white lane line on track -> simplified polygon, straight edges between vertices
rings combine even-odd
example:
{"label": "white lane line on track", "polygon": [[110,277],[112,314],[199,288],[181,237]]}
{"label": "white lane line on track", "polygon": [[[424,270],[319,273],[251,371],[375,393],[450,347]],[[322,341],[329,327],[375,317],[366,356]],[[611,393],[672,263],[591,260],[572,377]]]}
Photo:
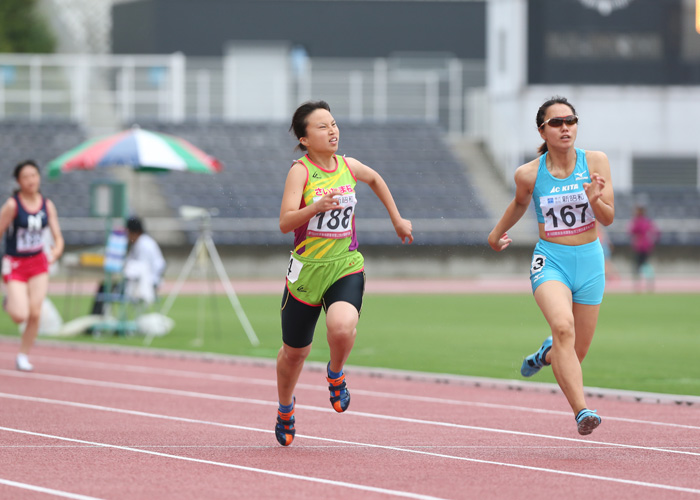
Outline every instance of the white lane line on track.
{"label": "white lane line on track", "polygon": [[[263,379],[246,377],[162,368],[154,368],[136,365],[129,365],[64,358],[57,358],[46,356],[36,356],[36,359],[56,364],[73,366],[77,365],[128,372],[176,376],[178,377],[220,381],[272,387],[276,387],[276,380]],[[392,399],[419,402],[498,409],[509,411],[520,411],[551,415],[572,416],[571,412],[491,403],[458,400],[426,396],[410,395],[366,390],[354,388],[352,394]],[[605,416],[605,420],[617,421],[631,423],[680,428],[692,430],[700,430],[700,426],[635,419],[623,417]],[[326,389],[324,384],[312,384],[298,383],[297,388],[317,391]]]}
{"label": "white lane line on track", "polygon": [[81,495],[49,488],[42,487],[29,484],[4,479],[0,478],[0,483],[5,485],[27,490],[48,494],[55,496],[79,500],[100,500],[99,498],[90,496]]}
{"label": "white lane line on track", "polygon": [[[532,450],[533,446],[507,445],[442,445],[400,445],[402,449],[412,450],[435,449],[478,450]],[[213,449],[241,450],[252,449],[279,449],[278,445],[192,445],[174,444],[166,445],[160,444],[156,445],[150,444],[130,444],[129,447],[144,448],[152,448]],[[0,450],[5,449],[48,449],[63,448],[70,449],[99,448],[99,446],[53,445],[0,445]],[[306,449],[339,449],[343,448],[352,449],[360,448],[366,446],[364,444],[340,446],[322,445],[295,445],[295,447],[302,447]],[[562,446],[537,446],[537,450],[562,450]],[[608,446],[589,446],[585,450],[609,450]],[[694,449],[699,447],[675,447]]]}
{"label": "white lane line on track", "polygon": [[[277,407],[277,403],[272,401],[213,394],[122,383],[101,381],[54,375],[21,372],[14,370],[0,370],[0,375],[4,375],[21,378],[31,377],[46,380],[96,387],[105,387],[151,393],[163,394],[221,401]],[[460,424],[431,420],[418,419],[364,412],[352,411],[349,415],[374,419],[404,422],[408,423],[496,433],[571,442],[591,444],[630,449],[637,449],[667,453],[700,456],[700,453],[689,452],[666,448],[640,446],[628,444],[599,441],[510,430]],[[336,413],[330,408],[323,408],[314,406],[297,404],[295,408],[326,413]],[[13,396],[8,394],[0,393],[2,397]]]}
{"label": "white lane line on track", "polygon": [[179,460],[222,467],[280,477],[334,486],[375,493],[385,494],[391,496],[424,500],[445,500],[439,497],[377,487],[363,485],[314,477],[281,472],[270,470],[234,464],[207,460],[158,452],[125,446],[114,445],[106,443],[95,442],[17,429],[0,426],[0,431],[11,432],[21,434],[77,443],[104,448],[114,449]]}
{"label": "white lane line on track", "polygon": [[[700,489],[688,488],[670,485],[588,474],[503,462],[499,462],[430,452],[404,447],[355,442],[305,435],[297,433],[295,437],[341,444],[347,446],[362,447],[394,451],[481,464],[500,466],[576,477],[667,490],[700,494]],[[80,403],[27,396],[17,396],[0,393],[0,397],[67,406],[153,418],[216,426],[233,429],[273,434],[272,430],[180,417]],[[247,470],[252,470],[247,467],[208,461],[173,455],[168,455],[141,449],[80,440],[10,428],[0,426],[0,430],[45,437],[95,446],[127,450],[167,457],[225,466]],[[297,479],[308,479],[305,475]],[[254,471],[265,471],[259,468]],[[414,497],[418,498],[433,498],[431,497]],[[276,475],[285,474],[272,472]]]}

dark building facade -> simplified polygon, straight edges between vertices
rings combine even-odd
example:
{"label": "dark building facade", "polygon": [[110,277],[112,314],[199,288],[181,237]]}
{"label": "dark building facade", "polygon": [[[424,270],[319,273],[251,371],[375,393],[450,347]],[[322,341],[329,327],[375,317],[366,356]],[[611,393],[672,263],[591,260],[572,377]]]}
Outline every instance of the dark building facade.
{"label": "dark building facade", "polygon": [[303,46],[310,57],[384,57],[403,52],[440,52],[464,59],[485,59],[486,1],[394,1],[244,0],[140,0],[116,5],[113,9],[112,50],[114,54],[162,54],[180,51],[189,56],[222,56],[227,42],[280,40]]}
{"label": "dark building facade", "polygon": [[695,31],[694,2],[686,0],[544,0],[528,0],[528,83],[533,84],[577,84],[700,85],[700,35]]}

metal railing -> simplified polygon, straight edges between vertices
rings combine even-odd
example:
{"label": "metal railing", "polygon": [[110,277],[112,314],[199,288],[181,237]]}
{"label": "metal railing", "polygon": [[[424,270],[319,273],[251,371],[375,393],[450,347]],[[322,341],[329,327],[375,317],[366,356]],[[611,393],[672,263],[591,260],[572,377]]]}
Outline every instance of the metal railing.
{"label": "metal railing", "polygon": [[[115,128],[143,119],[171,122],[196,121],[235,121],[236,117],[225,114],[227,95],[236,86],[224,70],[225,58],[189,58],[180,53],[168,55],[21,54],[0,54],[0,118],[26,118],[35,121],[49,119],[69,119],[82,124],[89,130]],[[308,59],[303,71],[294,70],[290,62],[286,106],[282,113],[287,117],[300,102],[313,98],[324,98],[333,104],[334,113],[339,117],[352,120],[422,120],[439,124],[452,135],[466,133],[468,125],[465,91],[485,86],[485,67],[482,61],[465,61],[447,57],[405,57],[372,59],[338,59],[324,58]]]}

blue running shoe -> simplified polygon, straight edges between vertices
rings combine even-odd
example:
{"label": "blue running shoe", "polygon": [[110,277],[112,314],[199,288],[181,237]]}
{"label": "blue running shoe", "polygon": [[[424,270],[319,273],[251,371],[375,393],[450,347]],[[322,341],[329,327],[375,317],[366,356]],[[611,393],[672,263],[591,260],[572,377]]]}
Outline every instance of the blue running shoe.
{"label": "blue running shoe", "polygon": [[602,420],[600,416],[597,415],[597,410],[592,411],[586,408],[584,408],[577,414],[576,419],[578,431],[579,435],[587,435],[591,434],[593,430],[597,428],[600,424]]}
{"label": "blue running shoe", "polygon": [[[275,428],[275,436],[281,446],[289,446],[293,441],[295,434],[295,420],[294,413],[295,407],[290,412],[284,413],[278,410],[277,422]],[[295,404],[295,400],[294,398],[293,404]]]}
{"label": "blue running shoe", "polygon": [[[349,406],[351,397],[349,391],[347,390],[344,373],[338,378],[334,379],[327,376],[327,380],[329,384],[330,397],[330,401],[335,411],[339,413],[346,411]],[[330,366],[330,361],[327,367],[327,372]]]}
{"label": "blue running shoe", "polygon": [[521,374],[525,377],[530,377],[539,372],[542,367],[551,365],[550,363],[546,363],[545,359],[552,346],[552,338],[550,335],[542,344],[538,351],[526,357],[523,361],[521,368]]}

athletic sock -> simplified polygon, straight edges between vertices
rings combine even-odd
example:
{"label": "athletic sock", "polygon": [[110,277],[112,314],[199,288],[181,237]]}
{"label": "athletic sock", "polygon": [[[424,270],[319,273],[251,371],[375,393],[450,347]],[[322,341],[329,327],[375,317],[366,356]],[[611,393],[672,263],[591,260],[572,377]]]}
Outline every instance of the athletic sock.
{"label": "athletic sock", "polygon": [[332,379],[336,379],[340,378],[343,374],[343,370],[341,369],[342,370],[338,373],[334,372],[330,369],[330,366],[328,366],[327,373],[328,373],[328,377]]}
{"label": "athletic sock", "polygon": [[289,413],[293,410],[294,406],[294,403],[293,403],[289,405],[282,405],[280,402],[279,407],[279,412],[282,413]]}

